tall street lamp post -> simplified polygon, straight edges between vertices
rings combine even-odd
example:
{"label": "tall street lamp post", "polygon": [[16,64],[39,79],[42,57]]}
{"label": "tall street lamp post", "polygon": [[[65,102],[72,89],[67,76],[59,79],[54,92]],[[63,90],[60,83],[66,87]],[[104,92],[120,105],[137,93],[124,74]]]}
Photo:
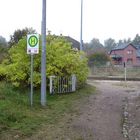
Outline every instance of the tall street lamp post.
{"label": "tall street lamp post", "polygon": [[42,48],[41,63],[41,104],[42,106],[46,106],[46,0],[42,0]]}
{"label": "tall street lamp post", "polygon": [[80,49],[82,52],[83,48],[83,41],[82,37],[83,31],[83,0],[81,0],[81,21],[80,26],[81,24],[80,31]]}

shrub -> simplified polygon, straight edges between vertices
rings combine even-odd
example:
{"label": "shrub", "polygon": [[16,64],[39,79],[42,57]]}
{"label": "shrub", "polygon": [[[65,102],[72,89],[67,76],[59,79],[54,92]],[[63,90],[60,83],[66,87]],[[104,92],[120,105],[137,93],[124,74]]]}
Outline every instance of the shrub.
{"label": "shrub", "polygon": [[[84,55],[85,54],[78,51],[74,51],[71,46],[71,42],[70,44],[64,37],[61,36],[49,35],[47,37],[47,43],[46,54],[47,58],[46,65],[47,63],[47,67],[46,74],[48,79],[50,75],[63,76],[68,76],[72,74],[76,74],[78,81],[79,84],[82,84],[86,80],[88,72],[87,64],[87,60]],[[10,48],[8,53],[9,53],[8,57],[6,58],[0,66],[0,76],[6,78],[6,80],[12,82],[12,84],[16,86],[16,87],[25,85],[29,85],[30,81],[30,55],[26,55],[26,45],[27,47],[26,41],[26,37],[25,37],[19,41],[16,45]],[[40,86],[41,80],[41,71],[40,73],[41,65],[41,46],[40,48],[40,52],[38,55],[34,55],[34,70],[33,74],[34,76],[33,80],[34,84],[36,87]]]}

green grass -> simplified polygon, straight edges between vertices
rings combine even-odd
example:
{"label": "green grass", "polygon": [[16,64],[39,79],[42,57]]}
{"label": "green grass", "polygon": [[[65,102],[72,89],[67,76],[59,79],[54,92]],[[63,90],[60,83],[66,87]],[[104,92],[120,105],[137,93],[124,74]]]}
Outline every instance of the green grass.
{"label": "green grass", "polygon": [[40,105],[40,90],[36,90],[34,94],[34,100],[33,107],[30,107],[29,98],[29,91],[26,89],[15,89],[9,84],[4,82],[0,82],[0,136],[1,138],[6,136],[7,135],[13,136],[17,135],[21,137],[28,136],[32,135],[34,133],[40,128],[41,128],[43,124],[49,125],[50,124],[56,124],[63,117],[65,113],[72,113],[74,110],[74,104],[81,99],[90,95],[90,94],[95,92],[95,88],[91,86],[87,85],[86,85],[81,89],[75,92],[76,93],[61,94],[51,95],[47,95],[47,100],[48,102],[47,107],[43,108]]}

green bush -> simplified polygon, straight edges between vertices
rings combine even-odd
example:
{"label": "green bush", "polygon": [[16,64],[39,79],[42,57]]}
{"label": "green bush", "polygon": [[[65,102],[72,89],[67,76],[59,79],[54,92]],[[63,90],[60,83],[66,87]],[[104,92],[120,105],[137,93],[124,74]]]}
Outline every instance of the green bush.
{"label": "green bush", "polygon": [[106,65],[107,62],[111,60],[110,59],[108,55],[104,52],[97,52],[88,56],[89,62],[92,62],[93,64],[98,66],[99,65]]}
{"label": "green bush", "polygon": [[[46,54],[47,58],[46,65],[47,63],[47,67],[46,74],[48,79],[50,75],[61,76],[69,76],[73,74],[76,74],[78,81],[79,84],[82,84],[86,80],[88,72],[87,64],[87,60],[84,55],[85,54],[78,51],[74,51],[71,46],[71,42],[70,44],[64,37],[61,36],[49,35],[47,37],[47,49],[46,47],[47,52]],[[26,45],[27,47],[26,41],[26,37],[22,39],[16,45],[10,48],[8,53],[9,53],[8,57],[4,60],[0,66],[0,77],[5,77],[6,80],[12,83],[16,87],[25,85],[25,86],[29,85],[30,81],[30,55],[27,55],[26,50]],[[34,55],[34,77],[33,82],[36,87],[40,86],[41,80],[41,71],[40,73],[41,67],[41,46],[40,48],[40,52],[38,55]]]}

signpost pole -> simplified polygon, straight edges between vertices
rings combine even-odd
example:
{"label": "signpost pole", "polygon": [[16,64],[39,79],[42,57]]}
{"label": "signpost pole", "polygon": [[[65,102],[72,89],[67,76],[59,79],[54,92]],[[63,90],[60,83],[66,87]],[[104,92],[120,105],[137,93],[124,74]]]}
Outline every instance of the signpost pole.
{"label": "signpost pole", "polygon": [[124,73],[125,79],[124,79],[126,82],[126,62],[124,62]]}
{"label": "signpost pole", "polygon": [[126,80],[126,66],[125,68],[125,82]]}
{"label": "signpost pole", "polygon": [[31,89],[30,94],[30,104],[32,108],[33,102],[33,56],[34,54],[38,54],[39,52],[39,35],[37,34],[28,34],[27,37],[27,54],[30,54],[31,56],[31,68],[30,66],[31,75],[30,80],[31,78],[30,83],[31,88],[30,86]]}
{"label": "signpost pole", "polygon": [[42,0],[42,49],[41,64],[41,104],[42,106],[46,106],[46,0]]}
{"label": "signpost pole", "polygon": [[82,37],[83,31],[83,0],[81,0],[81,22],[80,26],[81,24],[80,29],[80,49],[82,52],[83,48],[83,41]]}
{"label": "signpost pole", "polygon": [[31,108],[33,104],[33,54],[31,54],[31,87],[30,100]]}

